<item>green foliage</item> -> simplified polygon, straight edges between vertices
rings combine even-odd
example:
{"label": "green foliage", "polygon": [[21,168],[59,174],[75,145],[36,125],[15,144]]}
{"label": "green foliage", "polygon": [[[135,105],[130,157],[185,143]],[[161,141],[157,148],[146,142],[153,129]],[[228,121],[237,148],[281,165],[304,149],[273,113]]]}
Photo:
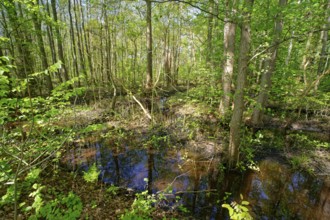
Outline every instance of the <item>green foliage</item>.
{"label": "green foliage", "polygon": [[211,86],[207,84],[202,84],[198,86],[190,89],[188,93],[183,93],[184,96],[180,97],[191,103],[197,103],[201,102],[205,103],[214,107],[218,106],[220,98],[222,94],[222,92],[218,85],[211,85]]}
{"label": "green foliage", "polygon": [[91,124],[93,125],[89,125],[85,128],[81,130],[83,131],[80,132],[84,133],[95,132],[100,131],[105,128],[105,125],[103,124]]}
{"label": "green foliage", "polygon": [[41,169],[40,168],[36,168],[34,169],[33,169],[29,172],[25,178],[25,180],[26,182],[31,184],[32,183],[33,183],[38,179],[41,172]]}
{"label": "green foliage", "polygon": [[80,216],[83,208],[82,203],[80,198],[72,192],[69,192],[68,196],[61,195],[57,196],[57,198],[48,202],[44,202],[41,197],[40,193],[41,192],[37,190],[33,195],[35,196],[35,200],[34,207],[36,211],[36,214],[31,216],[29,219],[32,220],[43,218],[51,220],[66,219],[78,219]]}
{"label": "green foliage", "polygon": [[77,97],[82,95],[86,91],[86,87],[81,87],[70,89],[75,83],[84,78],[85,77],[81,76],[79,77],[75,77],[67,81],[60,84],[55,88],[52,90],[52,94],[49,98],[50,100],[58,102],[68,101],[71,97]]}
{"label": "green foliage", "polygon": [[0,171],[1,169],[0,176],[0,183],[1,185],[4,184],[11,179],[12,175],[10,174],[12,174],[12,170],[10,166],[4,158],[0,158]]}
{"label": "green foliage", "polygon": [[243,196],[241,195],[240,194],[241,200],[242,200],[240,204],[235,202],[231,202],[231,204],[223,204],[222,207],[227,209],[229,211],[229,215],[230,219],[235,220],[251,220],[253,219],[249,212],[248,205],[249,207],[249,202],[243,200]]}
{"label": "green foliage", "polygon": [[114,185],[109,186],[106,190],[106,192],[113,196],[117,195],[118,192],[120,188]]}
{"label": "green foliage", "polygon": [[287,136],[287,139],[291,141],[293,144],[294,145],[290,146],[291,148],[308,149],[313,149],[317,148],[322,149],[329,149],[330,147],[330,143],[326,142],[323,142],[319,140],[315,140],[311,138],[307,135],[301,133],[297,133],[295,134],[291,134]]}
{"label": "green foliage", "polygon": [[131,210],[126,210],[125,215],[124,213],[121,217],[122,220],[133,220],[148,219],[152,219],[151,216],[152,212],[156,209],[152,205],[157,201],[155,195],[148,195],[148,191],[147,190],[136,194],[136,197],[131,207]]}
{"label": "green foliage", "polygon": [[8,166],[1,165],[8,170],[4,172],[0,172],[0,176],[3,176],[5,181],[11,181],[6,183],[11,185],[7,188],[6,194],[4,194],[1,198],[0,203],[0,207],[5,205],[9,205],[14,203],[15,201],[15,183],[16,185],[16,189],[17,199],[21,196],[21,192],[30,190],[31,187],[35,189],[36,185],[35,182],[39,181],[39,177],[41,170],[40,168],[31,169],[22,182],[16,181],[16,183],[14,182],[13,177],[14,174],[11,173],[11,168],[10,170]]}
{"label": "green foliage", "polygon": [[41,192],[45,187],[39,184],[35,184],[31,187],[36,190],[29,195],[29,196],[34,198],[34,202],[33,202],[32,206],[28,206],[25,210],[26,211],[28,211],[32,209],[33,208],[35,209],[35,213],[39,213],[41,209],[44,204],[44,202],[42,198],[42,194]]}
{"label": "green foliage", "polygon": [[95,163],[90,167],[89,166],[89,170],[87,172],[83,172],[83,177],[86,182],[93,183],[97,181],[98,179],[99,173],[100,175],[100,169],[99,171]]}
{"label": "green foliage", "polygon": [[[311,167],[308,167],[308,165],[310,162],[310,158],[308,156],[304,155],[296,155],[298,156],[294,156],[290,158],[290,164],[291,164],[293,169],[296,169],[307,168],[311,169]],[[306,171],[312,172],[312,170],[308,170]]]}
{"label": "green foliage", "polygon": [[[10,185],[6,190],[6,194],[4,194],[1,198],[0,203],[0,207],[4,206],[5,205],[9,205],[14,204],[15,194],[15,187],[14,185]],[[19,196],[20,195],[20,191],[17,191],[17,195]]]}

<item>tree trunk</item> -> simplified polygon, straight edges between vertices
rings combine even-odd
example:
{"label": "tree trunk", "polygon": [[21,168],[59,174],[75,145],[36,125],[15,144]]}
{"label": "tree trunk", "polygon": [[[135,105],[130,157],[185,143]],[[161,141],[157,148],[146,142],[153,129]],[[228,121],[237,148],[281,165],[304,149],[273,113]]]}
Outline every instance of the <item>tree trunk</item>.
{"label": "tree trunk", "polygon": [[[8,36],[11,40],[12,49],[11,50],[12,56],[15,57],[15,64],[17,67],[16,73],[19,78],[25,78],[30,74],[34,72],[34,68],[33,61],[31,53],[29,46],[32,41],[27,37],[24,29],[24,25],[20,23],[19,18],[23,16],[18,13],[20,4],[19,2],[17,7],[14,1],[10,1],[10,4],[6,7],[7,11],[8,21],[8,26],[12,28],[12,32],[7,32]],[[2,17],[5,18],[4,10],[1,10]],[[18,54],[15,54],[15,48],[17,48]]]}
{"label": "tree trunk", "polygon": [[326,65],[325,67],[328,51],[327,53],[328,39],[328,34],[330,27],[330,17],[329,13],[330,9],[330,0],[328,0],[328,2],[325,8],[326,14],[326,24],[324,24],[324,31],[322,31],[323,33],[322,41],[322,45],[318,67],[318,75],[321,75],[326,69]]}
{"label": "tree trunk", "polygon": [[[72,43],[71,42],[72,49],[73,67],[73,69],[75,73],[76,77],[79,77],[79,69],[78,67],[76,47],[75,36],[73,24],[73,21],[71,9],[71,0],[69,0],[68,3],[68,8],[70,24],[70,35]],[[78,85],[80,88],[80,81],[78,78]]]}
{"label": "tree trunk", "polygon": [[[226,10],[227,12],[225,20],[224,29],[224,58],[225,60],[223,66],[222,82],[223,96],[220,102],[219,111],[224,116],[229,109],[230,103],[232,76],[233,78],[234,60],[235,44],[236,24],[232,21],[235,14],[236,6],[236,0],[231,1],[227,0],[226,3]],[[230,5],[230,1],[231,3],[233,5]]]}
{"label": "tree trunk", "polygon": [[166,27],[164,39],[164,71],[165,77],[166,87],[169,88],[171,84],[171,63],[172,57],[171,59],[170,43],[170,38],[169,27]]}
{"label": "tree trunk", "polygon": [[[85,14],[82,5],[83,5],[82,0],[80,0],[80,9],[82,24],[82,39],[84,46],[85,44],[86,52],[86,56],[87,56],[89,72],[90,76],[91,76],[93,72],[92,55],[91,55],[88,42],[89,42],[89,38],[87,33],[86,35],[85,20],[85,19],[88,20],[85,18]],[[88,4],[90,3],[86,3],[86,8],[88,8]],[[86,74],[88,77],[87,71]]]}
{"label": "tree trunk", "polygon": [[[67,81],[69,80],[69,77],[66,64],[64,57],[63,47],[62,40],[62,39],[58,25],[55,25],[55,31],[57,40],[58,54],[60,61],[61,59],[62,65],[61,72],[64,76],[64,80]],[[56,0],[51,0],[52,10],[54,20],[57,24],[58,20],[56,6]]]}
{"label": "tree trunk", "polygon": [[239,159],[240,132],[242,122],[242,118],[244,109],[244,91],[246,82],[249,56],[250,47],[251,39],[250,26],[251,14],[254,0],[245,0],[244,14],[244,20],[241,27],[241,38],[239,52],[238,69],[238,73],[236,81],[236,89],[234,97],[234,106],[233,113],[230,124],[230,132],[229,155],[229,167],[232,168],[236,165]]}
{"label": "tree trunk", "polygon": [[213,50],[212,46],[213,28],[213,14],[212,14],[214,10],[213,11],[214,5],[214,0],[209,0],[209,11],[210,13],[208,19],[208,24],[207,41],[207,47],[206,58],[206,62],[210,64],[211,62],[212,55]]}
{"label": "tree trunk", "polygon": [[78,48],[79,58],[80,69],[85,77],[85,80],[88,84],[88,78],[85,65],[84,47],[82,37],[80,25],[79,23],[78,25],[80,10],[77,9],[82,6],[79,6],[79,2],[75,0],[74,1],[74,9],[73,9],[75,17],[75,27],[77,35],[77,44]]}
{"label": "tree trunk", "polygon": [[310,53],[311,48],[311,44],[313,36],[313,33],[309,33],[308,38],[306,43],[305,52],[300,67],[303,73],[303,74],[302,78],[305,85],[309,84],[308,83],[306,72],[308,66],[310,62],[310,57],[309,59],[311,52]]}
{"label": "tree trunk", "polygon": [[[262,120],[263,109],[268,99],[268,92],[270,91],[271,87],[271,78],[275,68],[277,58],[277,54],[279,46],[283,23],[281,14],[278,14],[275,24],[274,33],[273,46],[270,54],[270,58],[266,61],[266,71],[262,76],[261,78],[260,91],[257,98],[257,103],[254,109],[252,116],[252,124],[257,127],[261,124]],[[286,5],[287,1],[288,0],[279,0],[279,7],[282,8]]]}
{"label": "tree trunk", "polygon": [[291,34],[292,38],[290,40],[288,50],[287,56],[285,60],[285,65],[288,66],[289,66],[289,64],[291,57],[293,46],[293,41],[294,31],[292,31]]}
{"label": "tree trunk", "polygon": [[[33,21],[36,34],[37,38],[38,44],[39,49],[42,63],[43,70],[47,70],[49,66],[48,63],[47,56],[42,35],[41,23],[38,17],[38,16],[37,12],[34,12],[33,15]],[[49,72],[45,77],[48,90],[49,95],[53,89],[53,86],[50,74]],[[37,4],[39,4],[38,2]]]}
{"label": "tree trunk", "polygon": [[148,94],[150,92],[152,88],[152,76],[153,78],[152,69],[153,71],[152,62],[152,49],[153,51],[152,44],[152,34],[151,9],[151,0],[145,0],[147,5],[147,14],[146,18],[147,26],[147,35],[146,39],[147,43],[147,64],[146,83],[145,87]]}
{"label": "tree trunk", "polygon": [[[55,47],[55,43],[53,30],[52,26],[48,24],[47,27],[47,32],[48,40],[50,47],[51,54],[52,58],[52,62],[53,64],[57,62],[57,56]],[[48,16],[51,17],[51,14],[49,4],[47,0],[43,5],[46,6]],[[60,83],[64,82],[63,81],[61,76],[60,73],[59,75],[60,71],[56,71],[56,76],[57,74]]]}

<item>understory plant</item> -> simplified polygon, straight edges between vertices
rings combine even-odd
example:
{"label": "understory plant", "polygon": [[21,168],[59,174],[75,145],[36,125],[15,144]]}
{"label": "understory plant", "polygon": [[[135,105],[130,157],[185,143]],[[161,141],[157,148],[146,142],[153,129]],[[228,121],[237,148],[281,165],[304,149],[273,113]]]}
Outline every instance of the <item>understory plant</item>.
{"label": "understory plant", "polygon": [[29,220],[46,219],[50,220],[67,219],[73,220],[79,218],[81,214],[82,210],[82,203],[80,198],[72,192],[70,192],[66,195],[61,194],[56,196],[56,198],[50,201],[46,202],[43,200],[41,192],[44,186],[36,185],[33,187],[37,190],[30,194],[30,196],[34,197],[34,202],[32,206],[35,210],[35,214],[30,216]]}
{"label": "understory plant", "polygon": [[243,196],[241,195],[240,194],[241,201],[242,202],[238,203],[234,201],[229,204],[223,204],[222,207],[227,209],[229,212],[229,216],[231,220],[251,220],[253,219],[249,212],[248,205],[249,207],[249,202],[243,200]]}
{"label": "understory plant", "polygon": [[89,166],[89,170],[87,172],[83,172],[83,177],[86,182],[92,183],[97,181],[100,173],[100,169],[99,171],[95,163],[90,167]]}
{"label": "understory plant", "polygon": [[[82,88],[70,89],[77,79],[73,79],[61,84],[51,91],[53,92],[46,96],[36,96],[31,93],[31,87],[32,83],[48,74],[55,74],[61,67],[61,63],[59,62],[49,67],[47,70],[29,75],[27,79],[9,78],[7,73],[10,73],[15,67],[4,64],[9,61],[4,57],[0,57],[0,137],[0,146],[6,146],[0,148],[0,190],[6,193],[1,197],[0,208],[6,206],[8,210],[12,211],[16,220],[21,209],[27,212],[38,207],[42,210],[43,204],[40,195],[42,187],[38,185],[39,173],[49,165],[58,163],[62,148],[72,137],[72,130],[57,125],[55,120],[63,112],[66,107],[70,105],[70,98],[79,95],[83,90]],[[35,200],[34,206],[27,210],[28,205],[28,201],[24,201],[19,204],[29,193]],[[69,196],[70,200],[73,196]]]}
{"label": "understory plant", "polygon": [[134,219],[135,220],[139,220],[152,219],[151,215],[152,213],[155,209],[153,205],[157,200],[154,194],[150,195],[148,193],[148,189],[144,191],[136,194],[136,197],[132,205],[130,210],[126,210],[125,214],[123,214],[120,218],[123,220],[130,220]]}

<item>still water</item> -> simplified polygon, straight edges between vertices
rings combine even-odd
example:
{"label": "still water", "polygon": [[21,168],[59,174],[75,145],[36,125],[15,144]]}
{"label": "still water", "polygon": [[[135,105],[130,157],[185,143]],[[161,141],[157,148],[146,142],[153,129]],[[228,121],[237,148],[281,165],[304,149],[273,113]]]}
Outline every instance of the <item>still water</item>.
{"label": "still water", "polygon": [[63,161],[71,168],[85,170],[95,162],[101,171],[99,178],[104,182],[141,191],[148,189],[154,193],[164,192],[168,195],[169,201],[168,207],[173,204],[170,199],[179,196],[179,203],[184,204],[197,219],[226,219],[226,211],[221,208],[224,197],[228,197],[227,203],[234,200],[238,201],[241,194],[249,203],[252,216],[256,219],[330,219],[330,178],[325,176],[321,177],[313,176],[300,172],[291,170],[289,166],[270,158],[258,162],[260,171],[253,171],[249,170],[243,173],[229,173],[222,170],[220,164],[221,158],[212,157],[204,158],[198,154],[180,149],[167,149],[163,148],[156,150],[141,148],[132,148],[124,144],[121,148],[109,146],[106,142],[101,143],[87,143],[83,147],[68,151]]}

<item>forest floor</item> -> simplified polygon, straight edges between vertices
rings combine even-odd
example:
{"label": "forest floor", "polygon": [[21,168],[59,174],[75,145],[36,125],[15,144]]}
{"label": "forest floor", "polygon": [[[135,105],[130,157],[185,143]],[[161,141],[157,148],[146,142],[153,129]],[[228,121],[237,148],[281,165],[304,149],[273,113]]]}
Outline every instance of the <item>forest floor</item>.
{"label": "forest floor", "polygon": [[[113,114],[109,111],[108,106],[109,100],[103,100],[88,108],[77,109],[74,115],[69,113],[61,118],[58,123],[63,119],[66,125],[84,127],[93,123],[100,123],[104,125],[102,132],[109,130],[118,130],[123,129],[127,131],[133,131],[142,134],[148,134],[155,125],[160,126],[170,132],[176,145],[191,149],[196,152],[206,157],[213,155],[223,155],[228,136],[228,124],[221,122],[217,117],[215,112],[217,108],[212,109],[207,103],[188,102],[178,96],[176,97],[167,99],[167,107],[166,112],[155,114],[155,121],[151,122],[139,107],[133,102],[125,100],[119,100],[117,107],[119,113]],[[329,143],[330,135],[330,116],[316,117],[308,119],[301,119],[293,121],[288,119],[281,119],[274,117],[265,121],[265,132],[261,131],[262,138],[259,137],[259,145],[255,146],[254,153],[255,158],[271,157],[284,159],[285,163],[291,164],[293,168],[307,171],[315,175],[330,175],[330,148]],[[117,219],[109,216],[119,216],[129,209],[134,199],[134,195],[123,189],[117,196],[109,196],[105,193],[105,187],[100,183],[94,186],[86,185],[79,175],[75,178],[68,177],[67,184],[71,185],[75,192],[83,199],[84,203],[89,203],[91,200],[96,202],[96,209],[89,205],[85,206],[83,216],[94,216],[95,219]],[[158,215],[157,219],[164,217],[176,217],[180,216],[180,212],[158,210],[154,213]],[[83,142],[88,140],[87,136],[85,140],[78,140]],[[277,130],[281,135],[279,136]],[[242,158],[246,160],[249,158]]]}
{"label": "forest floor", "polygon": [[[166,98],[166,108],[161,104],[155,104],[155,114],[154,121],[150,121],[136,103],[124,97],[118,99],[116,113],[112,112],[109,108],[111,100],[102,100],[90,106],[78,105],[64,112],[53,123],[60,127],[69,127],[84,131],[86,135],[81,135],[73,142],[78,143],[87,143],[103,134],[110,133],[116,135],[113,131],[133,131],[143,136],[153,132],[160,127],[171,136],[171,143],[181,147],[188,148],[205,157],[213,155],[223,156],[228,140],[229,125],[217,116],[217,107],[209,103],[192,101],[184,98],[184,94],[181,94]],[[270,118],[265,121],[265,130],[261,129],[255,135],[248,129],[243,134],[245,142],[250,143],[246,148],[252,149],[253,158],[242,155],[242,159],[249,163],[251,159],[256,160],[266,157],[277,157],[284,158],[285,162],[297,169],[302,169],[317,175],[330,175],[330,169],[330,116],[324,116],[292,121],[287,119]],[[130,191],[121,187],[115,195],[107,192],[107,185],[100,182],[92,184],[85,181],[81,175],[75,172],[70,172],[63,164],[56,168],[49,167],[43,172],[42,184],[56,192],[61,193],[72,191],[80,197],[84,205],[81,219],[116,219],[132,206],[135,195]],[[186,215],[175,210],[167,210],[157,209],[153,214],[156,219],[169,218],[190,219]],[[6,207],[5,213],[12,213],[11,208]],[[93,127],[93,125],[101,125],[94,129],[86,129],[86,127]],[[30,196],[26,195],[22,197],[30,201]],[[157,98],[156,103],[160,103],[160,98]],[[26,219],[21,214],[20,219]],[[6,217],[10,218],[11,214]]]}

